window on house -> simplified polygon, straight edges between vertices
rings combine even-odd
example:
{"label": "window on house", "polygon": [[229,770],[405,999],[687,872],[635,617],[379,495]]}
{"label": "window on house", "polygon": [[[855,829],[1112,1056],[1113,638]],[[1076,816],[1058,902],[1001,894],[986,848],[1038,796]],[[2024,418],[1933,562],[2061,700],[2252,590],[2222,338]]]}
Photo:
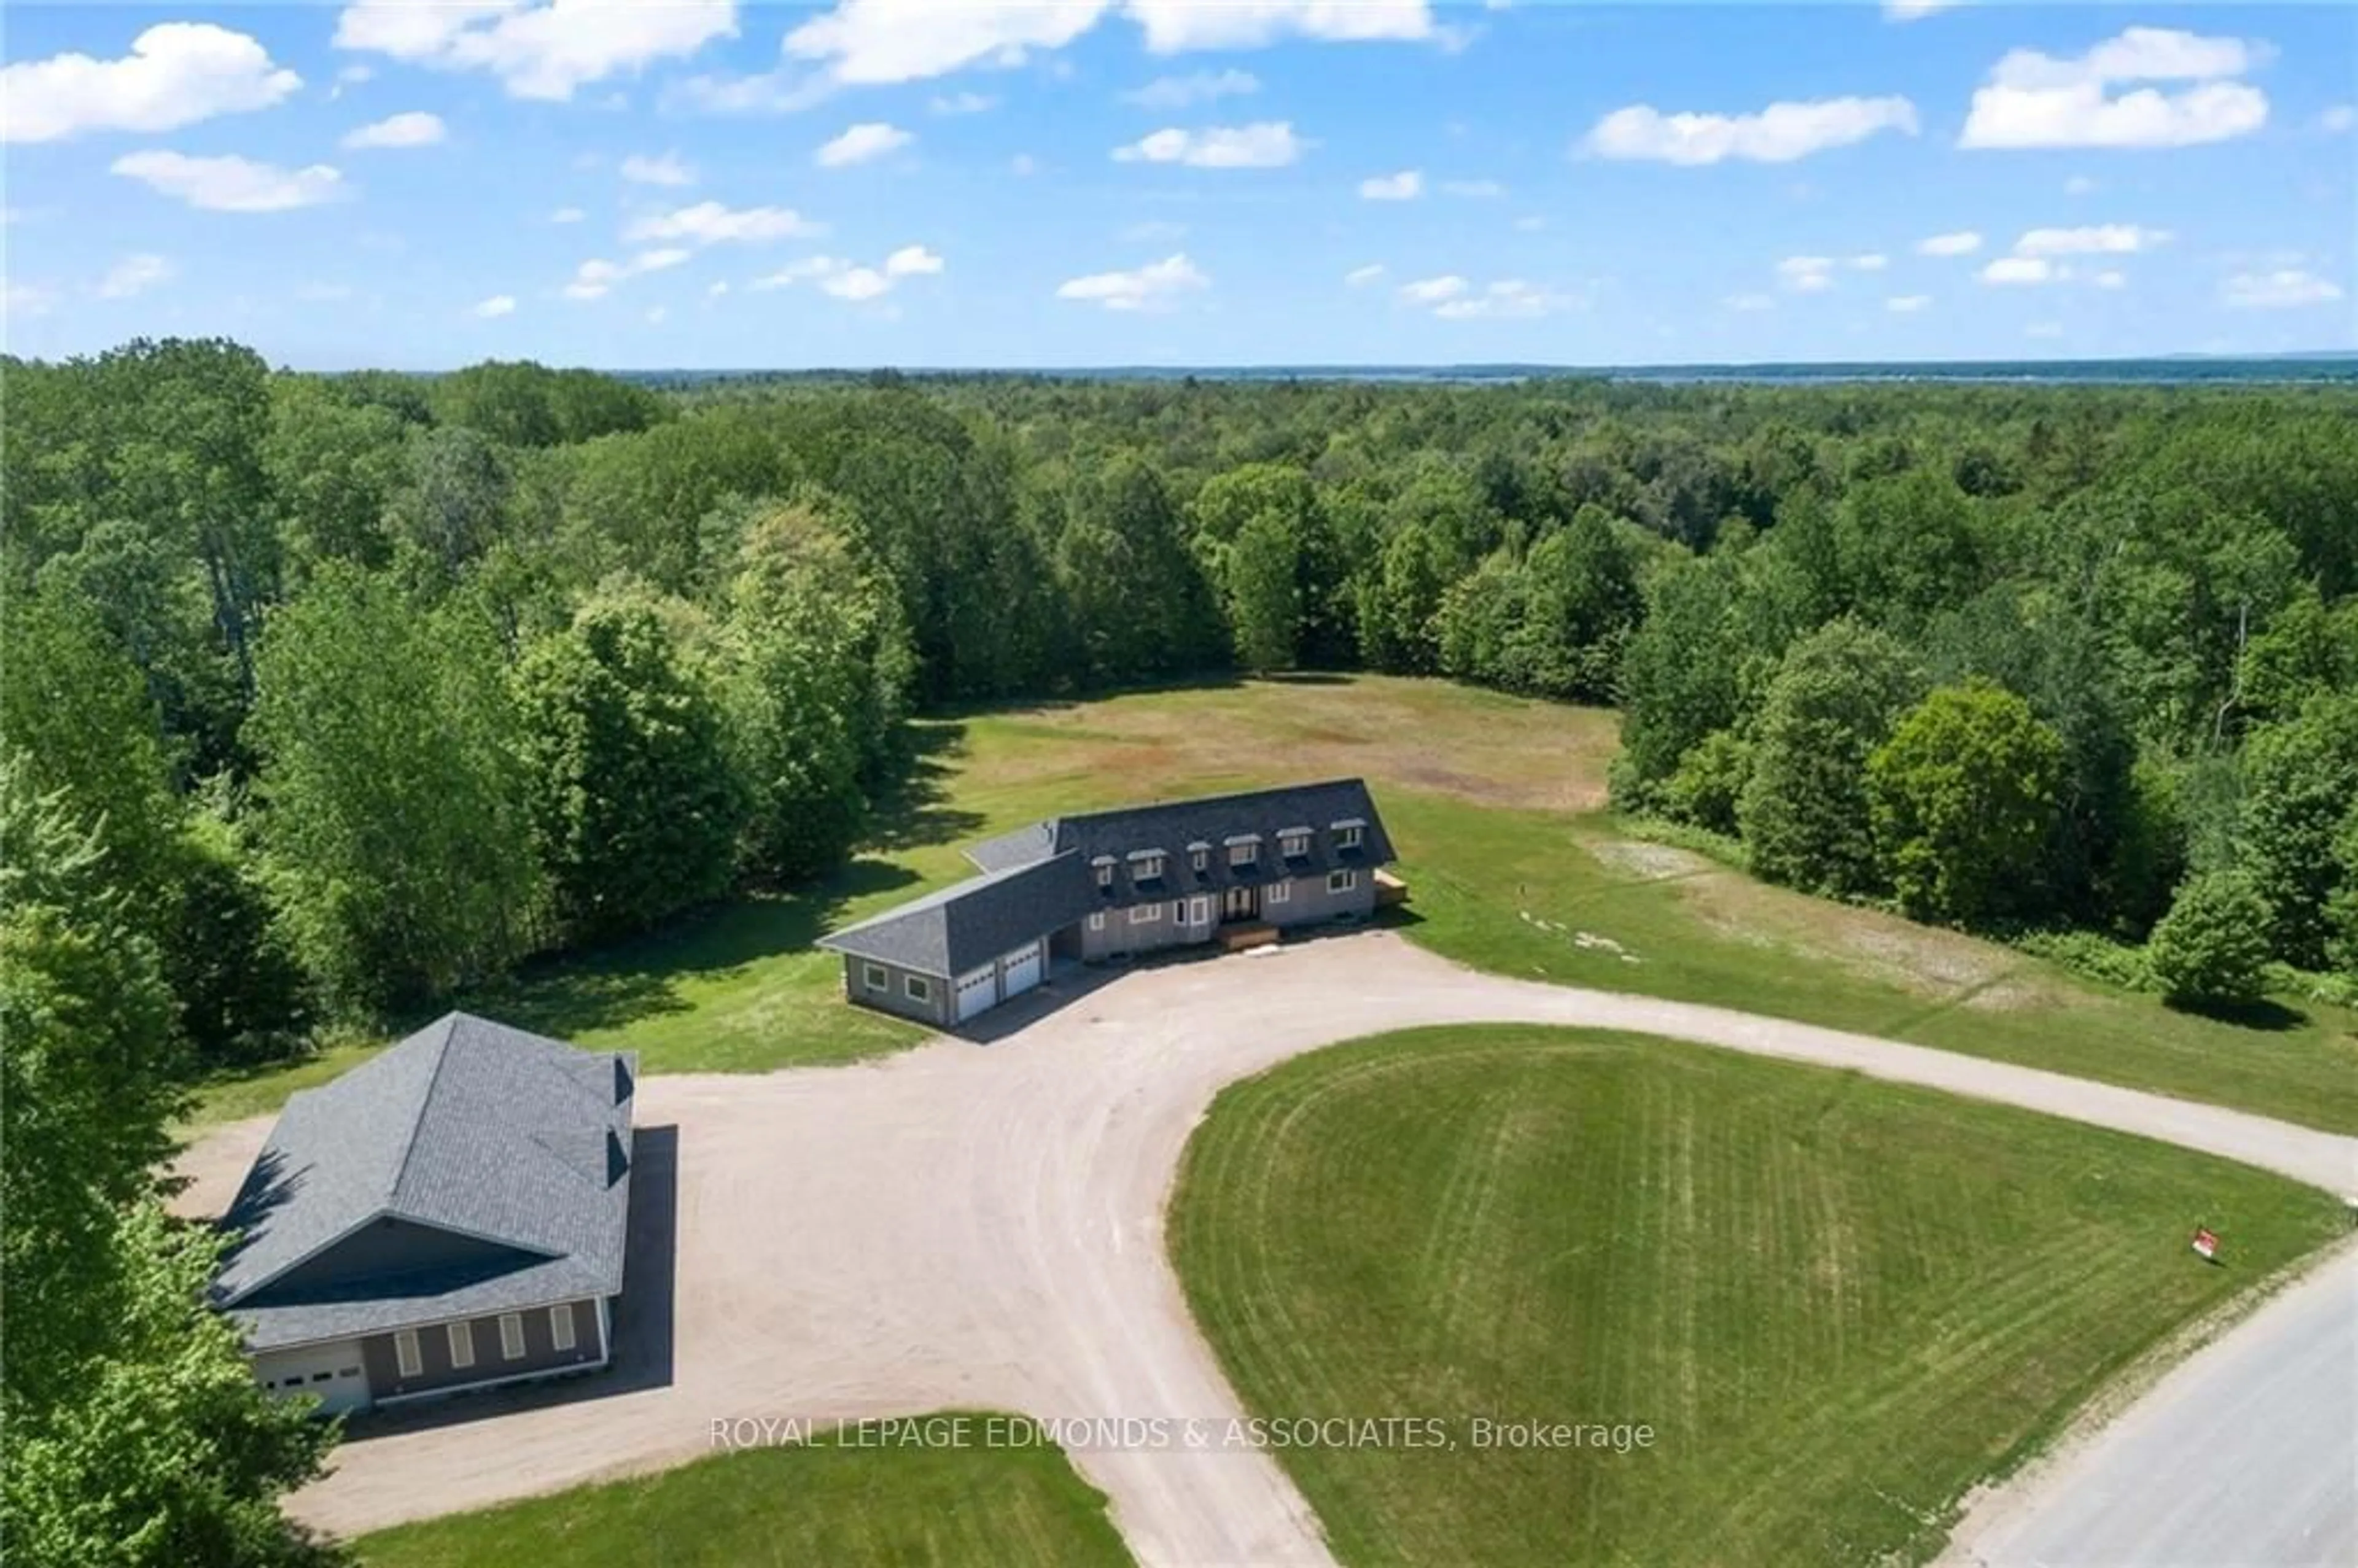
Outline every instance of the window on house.
{"label": "window on house", "polygon": [[879,964],[871,963],[864,966],[863,976],[865,985],[871,990],[883,990],[889,989],[889,978],[886,968]]}
{"label": "window on house", "polygon": [[1208,867],[1208,849],[1199,847],[1191,850],[1190,856],[1191,869],[1199,873],[1206,871]]}
{"label": "window on house", "polygon": [[457,1322],[447,1325],[451,1364],[455,1369],[472,1367],[475,1358],[471,1322]]}
{"label": "window on house", "polygon": [[415,1378],[422,1375],[422,1360],[418,1337],[415,1330],[403,1329],[395,1332],[395,1344],[398,1373],[402,1378]]}
{"label": "window on house", "polygon": [[1357,887],[1357,872],[1354,870],[1343,870],[1330,872],[1327,878],[1327,891],[1331,893],[1338,893],[1351,891]]}
{"label": "window on house", "polygon": [[1256,864],[1258,857],[1258,842],[1251,840],[1246,840],[1228,845],[1228,860],[1231,866],[1243,867]]}
{"label": "window on house", "polygon": [[1341,849],[1350,849],[1361,847],[1364,830],[1361,825],[1355,823],[1336,824],[1335,828],[1336,847]]}
{"label": "window on house", "polygon": [[1291,859],[1305,857],[1309,851],[1310,837],[1307,830],[1296,832],[1289,832],[1281,837],[1281,850],[1283,857]]}
{"label": "window on house", "polygon": [[1130,920],[1131,925],[1141,925],[1159,922],[1162,914],[1160,903],[1137,905],[1130,911]]}
{"label": "window on house", "polygon": [[1109,888],[1112,884],[1114,866],[1110,861],[1098,863],[1096,868],[1096,883],[1101,888]]}
{"label": "window on house", "polygon": [[909,1000],[919,1001],[930,1000],[930,983],[925,978],[911,975],[904,977],[903,985],[904,992]]}
{"label": "window on house", "polygon": [[1291,881],[1281,881],[1269,885],[1264,891],[1264,903],[1271,904],[1287,903],[1290,900]]}
{"label": "window on house", "polygon": [[568,1303],[551,1307],[549,1312],[553,1347],[559,1351],[571,1351],[577,1346],[576,1327],[572,1306]]}
{"label": "window on house", "polygon": [[526,1353],[522,1314],[518,1313],[503,1314],[498,1320],[503,1357],[508,1360],[521,1359]]}
{"label": "window on house", "polygon": [[1105,925],[1105,917],[1103,912],[1094,912],[1089,914],[1087,922],[1088,927],[1091,931],[1103,931]]}
{"label": "window on house", "polygon": [[1133,876],[1135,880],[1144,881],[1159,879],[1163,875],[1164,857],[1160,852],[1138,857],[1133,861]]}

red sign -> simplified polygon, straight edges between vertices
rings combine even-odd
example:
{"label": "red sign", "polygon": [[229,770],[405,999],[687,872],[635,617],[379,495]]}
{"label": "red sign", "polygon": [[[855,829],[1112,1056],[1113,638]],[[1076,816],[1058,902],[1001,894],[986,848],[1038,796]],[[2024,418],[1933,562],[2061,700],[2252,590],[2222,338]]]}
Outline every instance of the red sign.
{"label": "red sign", "polygon": [[2207,1260],[2214,1260],[2219,1245],[2219,1238],[2207,1228],[2198,1227],[2192,1238],[2192,1249]]}

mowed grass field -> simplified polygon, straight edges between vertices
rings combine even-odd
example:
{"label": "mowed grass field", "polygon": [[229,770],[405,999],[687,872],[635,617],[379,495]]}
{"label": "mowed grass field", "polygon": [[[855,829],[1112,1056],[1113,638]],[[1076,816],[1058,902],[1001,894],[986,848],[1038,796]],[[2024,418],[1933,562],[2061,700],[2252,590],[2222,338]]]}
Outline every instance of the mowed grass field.
{"label": "mowed grass field", "polygon": [[[2332,1197],[2241,1166],[2073,1124],[1845,1075],[1634,1037],[1500,1026],[1415,1032],[1329,1047],[1228,1089],[1190,1144],[1169,1221],[1174,1256],[1195,1314],[1249,1411],[1273,1420],[1404,1417],[1444,1421],[1457,1448],[1289,1447],[1279,1453],[1347,1563],[1868,1563],[1931,1557],[1965,1490],[2017,1463],[2129,1361],[2325,1240],[2342,1223]],[[1651,1427],[1651,1448],[1472,1448],[1472,1417]],[[2187,1246],[2198,1222],[2226,1238],[2225,1266],[2205,1266]]]}
{"label": "mowed grass field", "polygon": [[354,1543],[363,1568],[483,1568],[487,1565],[564,1564],[566,1568],[967,1568],[969,1564],[1122,1566],[1133,1562],[1108,1517],[1105,1497],[1081,1479],[1055,1445],[860,1448],[823,1441],[720,1454],[649,1476],[578,1488],[479,1512],[453,1515],[369,1534]]}
{"label": "mowed grass field", "polygon": [[[923,1037],[914,1026],[841,1004],[838,962],[810,946],[819,933],[969,873],[959,849],[978,838],[1060,812],[1313,777],[1362,773],[1374,784],[1415,892],[1410,936],[1466,963],[1507,973],[1705,1001],[1858,1030],[2236,1107],[2331,1130],[2358,1131],[2358,1021],[2345,1011],[2300,1003],[2278,1029],[2258,1030],[2169,1011],[2148,998],[2107,992],[2008,948],[1778,890],[1683,851],[1636,841],[1604,810],[1606,770],[1617,743],[1616,716],[1433,681],[1363,676],[1240,683],[929,719],[916,727],[919,758],[904,795],[881,813],[877,835],[849,865],[810,888],[692,914],[645,938],[538,965],[462,1005],[593,1046],[637,1048],[648,1071],[748,1071],[850,1061],[904,1047]],[[258,1114],[353,1064],[373,1046],[349,1044],[288,1068],[209,1086],[199,1119]]]}

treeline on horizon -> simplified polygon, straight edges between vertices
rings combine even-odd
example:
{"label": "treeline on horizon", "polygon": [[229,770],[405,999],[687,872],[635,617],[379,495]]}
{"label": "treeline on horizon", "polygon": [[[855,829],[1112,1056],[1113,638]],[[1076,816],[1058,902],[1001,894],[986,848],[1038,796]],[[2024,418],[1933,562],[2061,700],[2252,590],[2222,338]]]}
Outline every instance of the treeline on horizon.
{"label": "treeline on horizon", "polygon": [[1357,668],[1442,676],[1624,713],[1614,801],[1719,847],[1772,881],[2025,940],[2115,979],[2203,1006],[2250,1004],[2266,985],[2347,989],[2358,956],[2358,392],[2328,388],[1670,385],[1564,379],[1486,386],[977,378],[710,383],[667,393],[591,373],[492,362],[440,377],[278,374],[234,342],[139,341],[89,361],[0,363],[0,1184],[10,1294],[0,1399],[11,1449],[0,1511],[13,1562],[293,1563],[335,1555],[282,1520],[274,1498],[317,1470],[328,1439],[254,1389],[230,1327],[200,1306],[219,1240],[166,1219],[153,1173],[196,1077],[296,1053],[326,1023],[378,1028],[503,974],[526,956],[625,936],[734,891],[795,886],[838,865],[903,771],[909,714],[1246,671]]}

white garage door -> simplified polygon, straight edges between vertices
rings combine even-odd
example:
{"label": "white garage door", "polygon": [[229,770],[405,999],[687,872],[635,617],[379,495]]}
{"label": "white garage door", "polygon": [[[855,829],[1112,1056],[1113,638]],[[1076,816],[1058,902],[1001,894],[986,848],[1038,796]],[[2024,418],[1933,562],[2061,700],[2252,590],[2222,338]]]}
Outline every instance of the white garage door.
{"label": "white garage door", "polygon": [[255,1358],[254,1369],[256,1379],[272,1395],[288,1397],[300,1393],[315,1395],[321,1400],[321,1413],[329,1414],[362,1409],[370,1403],[370,1388],[358,1341],[349,1341],[264,1354]]}
{"label": "white garage door", "polygon": [[993,967],[987,966],[957,979],[955,985],[955,1021],[964,1022],[992,1005],[997,999],[995,986],[995,972]]}
{"label": "white garage door", "polygon": [[1044,976],[1044,945],[1036,941],[1010,954],[1006,957],[1004,994],[1011,998],[1037,986]]}

